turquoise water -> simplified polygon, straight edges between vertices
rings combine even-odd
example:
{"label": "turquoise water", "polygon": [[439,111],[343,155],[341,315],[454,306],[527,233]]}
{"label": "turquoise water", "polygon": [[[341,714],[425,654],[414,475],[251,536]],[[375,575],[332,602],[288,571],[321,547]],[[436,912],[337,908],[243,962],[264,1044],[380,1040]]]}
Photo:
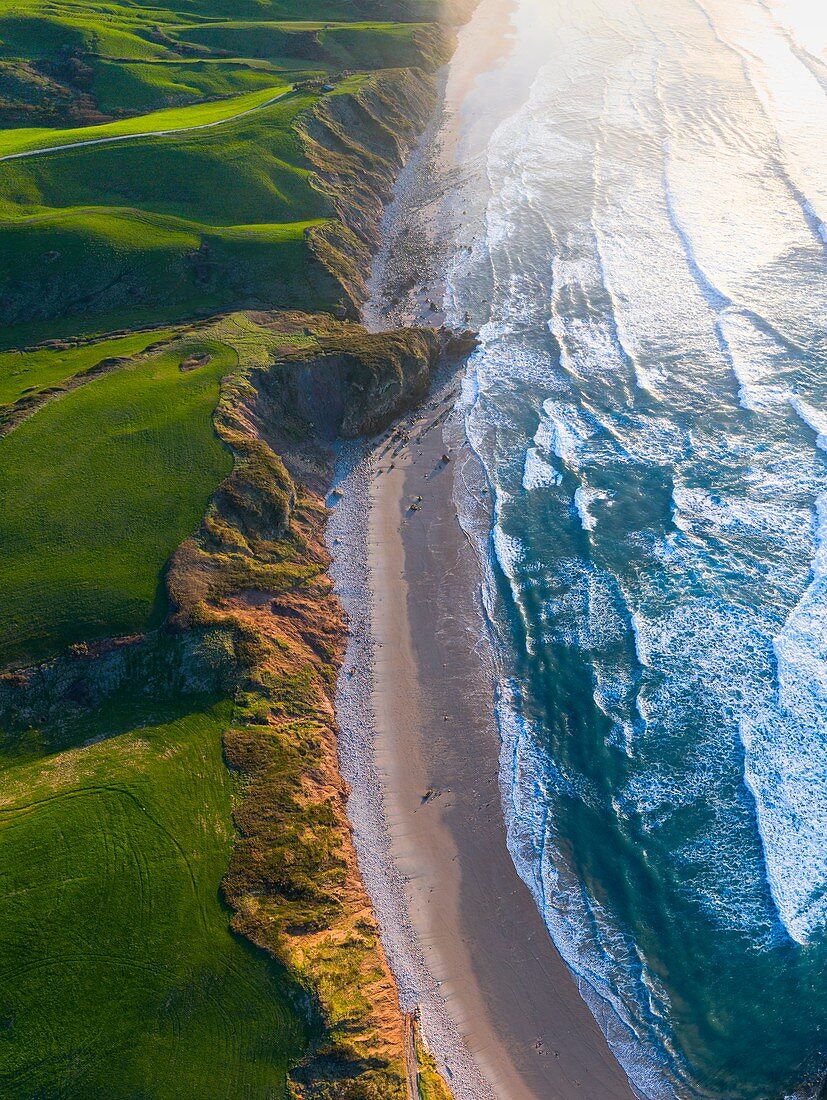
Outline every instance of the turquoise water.
{"label": "turquoise water", "polygon": [[497,705],[504,742],[502,780],[511,849],[588,1001],[642,1096],[750,1100],[813,1097],[827,1053],[827,200],[827,3],[808,0],[527,0],[518,6],[511,53],[498,70],[501,87],[522,90],[467,165],[483,232],[454,258],[447,293],[454,322],[468,315],[482,326],[482,343],[465,384],[468,435],[485,468],[494,505],[489,605],[504,660]]}

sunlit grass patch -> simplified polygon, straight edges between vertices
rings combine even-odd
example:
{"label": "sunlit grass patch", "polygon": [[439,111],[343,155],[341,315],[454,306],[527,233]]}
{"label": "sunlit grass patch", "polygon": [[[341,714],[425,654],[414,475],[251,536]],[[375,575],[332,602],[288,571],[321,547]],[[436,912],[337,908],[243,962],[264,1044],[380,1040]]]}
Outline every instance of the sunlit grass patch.
{"label": "sunlit grass patch", "polygon": [[0,406],[13,402],[23,395],[35,393],[57,386],[89,370],[107,359],[136,355],[154,342],[168,338],[169,330],[141,332],[108,340],[86,343],[69,343],[64,347],[43,347],[25,351],[15,350],[0,352]]}
{"label": "sunlit grass patch", "polygon": [[247,111],[255,110],[285,91],[284,82],[257,91],[220,100],[170,108],[99,125],[64,129],[49,127],[26,127],[0,131],[0,157],[34,150],[53,149],[80,142],[175,130],[183,130],[227,121]]}

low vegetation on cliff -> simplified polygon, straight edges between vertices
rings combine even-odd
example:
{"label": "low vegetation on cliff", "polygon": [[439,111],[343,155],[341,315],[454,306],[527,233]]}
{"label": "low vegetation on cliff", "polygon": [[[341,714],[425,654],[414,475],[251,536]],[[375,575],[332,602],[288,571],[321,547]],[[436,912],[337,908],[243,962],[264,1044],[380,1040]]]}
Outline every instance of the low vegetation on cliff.
{"label": "low vegetation on cliff", "polygon": [[[173,8],[28,1],[0,16],[0,123],[0,204],[3,259],[0,263],[0,320],[13,341],[96,332],[243,307],[352,308],[356,242],[337,230],[342,211],[329,187],[319,186],[325,167],[363,181],[361,202],[382,202],[411,140],[431,109],[433,69],[447,56],[448,32],[435,22],[387,22],[393,4],[274,4],[236,5],[188,4]],[[325,229],[337,239],[333,255]],[[325,241],[320,263],[316,237]],[[413,81],[415,95],[402,92]]]}

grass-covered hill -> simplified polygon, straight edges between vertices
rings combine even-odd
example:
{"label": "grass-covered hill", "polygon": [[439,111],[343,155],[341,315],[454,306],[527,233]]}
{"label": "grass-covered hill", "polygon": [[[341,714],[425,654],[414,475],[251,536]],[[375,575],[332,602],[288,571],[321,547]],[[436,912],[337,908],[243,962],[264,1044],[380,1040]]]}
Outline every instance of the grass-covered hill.
{"label": "grass-covered hill", "polygon": [[[15,1100],[402,1100],[407,1095],[404,1034],[397,998],[356,864],[337,765],[332,697],[345,628],[326,573],[320,488],[326,474],[318,437],[376,429],[424,387],[437,350],[433,333],[369,335],[352,322],[384,197],[433,101],[434,73],[450,42],[445,6],[434,0],[183,0],[163,3],[0,1],[0,871],[0,1096]],[[423,1090],[439,1096],[439,1078],[423,1061]],[[290,475],[281,456],[306,476],[311,488]]]}
{"label": "grass-covered hill", "polygon": [[[429,5],[409,5],[404,12],[412,21],[390,21],[388,2],[223,5],[204,2],[167,6],[22,2],[0,8],[0,154],[0,323],[19,332],[19,339],[172,320],[238,307],[332,308],[348,298],[328,260],[319,262],[314,234],[337,219],[337,207],[318,185],[302,124],[326,98],[357,96],[373,78],[401,68],[433,69],[446,54],[446,30],[422,19]],[[368,161],[394,151],[395,136],[390,130],[376,140],[371,118],[368,131],[347,134],[351,154]]]}
{"label": "grass-covered hill", "polygon": [[[230,351],[220,345],[194,341],[175,343],[171,349],[138,356],[50,402],[1,440],[0,491],[4,504],[0,518],[0,589],[7,594],[0,632],[0,653],[6,661],[39,659],[73,643],[137,632],[160,624],[166,612],[161,577],[169,553],[195,528],[217,484],[229,473],[232,459],[213,431],[211,416],[218,399],[219,380],[236,364]],[[180,365],[188,356],[210,356],[206,366],[181,373]],[[114,350],[108,340],[97,354]]]}
{"label": "grass-covered hill", "polygon": [[[291,92],[285,98],[219,127],[189,131],[188,114],[194,113],[193,127],[204,112],[199,106],[160,112],[145,120],[147,127],[168,127],[170,113],[183,129],[179,135],[100,144],[0,162],[0,235],[4,250],[0,266],[0,315],[9,327],[30,326],[39,321],[55,320],[55,330],[41,325],[41,332],[102,326],[139,324],[206,313],[237,305],[304,304],[314,307],[337,302],[337,287],[311,254],[306,236],[309,227],[331,217],[330,204],[310,184],[299,141],[291,126],[298,113],[311,107],[312,96]],[[87,140],[99,127],[72,132],[72,140]],[[44,144],[60,142],[66,136],[46,133]],[[244,107],[257,94],[240,96]]]}
{"label": "grass-covered hill", "polygon": [[415,65],[436,39],[432,23],[446,7],[435,0],[195,0],[171,4],[24,0],[4,6],[0,18],[0,116],[5,123],[29,125],[44,121],[62,124],[79,124],[256,89],[273,82],[273,73],[296,74]]}
{"label": "grass-covered hill", "polygon": [[125,700],[104,703],[83,725],[80,746],[4,764],[0,816],[0,876],[2,883],[0,976],[3,992],[3,1029],[0,1041],[0,1092],[8,1098],[61,1097],[267,1097],[284,1095],[287,1066],[301,1056],[307,1041],[303,1025],[272,962],[242,939],[231,936],[220,888],[233,849],[233,778],[223,761],[222,738],[230,722],[231,703],[216,696],[156,700],[141,711],[127,690]]}

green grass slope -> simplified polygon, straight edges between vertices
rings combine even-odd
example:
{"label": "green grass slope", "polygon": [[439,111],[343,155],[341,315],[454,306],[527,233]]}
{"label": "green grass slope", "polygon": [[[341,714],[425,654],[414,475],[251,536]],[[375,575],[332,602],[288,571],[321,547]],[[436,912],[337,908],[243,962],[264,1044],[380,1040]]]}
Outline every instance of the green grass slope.
{"label": "green grass slope", "polygon": [[91,83],[97,108],[104,114],[112,115],[132,111],[143,113],[175,105],[231,96],[275,86],[283,79],[300,79],[309,75],[294,59],[287,59],[284,68],[289,71],[282,76],[282,66],[243,59],[237,61],[214,59],[181,59],[177,61],[127,61],[93,57],[89,61]]}
{"label": "green grass slope", "polygon": [[292,58],[310,68],[331,69],[369,69],[403,67],[420,64],[421,60],[420,43],[425,33],[422,25],[372,22],[267,22],[259,21],[212,22],[180,28],[171,28],[168,33],[179,43],[207,48],[213,55],[274,60],[283,65],[286,58]]}
{"label": "green grass slope", "polygon": [[134,356],[154,342],[168,338],[169,330],[153,332],[140,332],[118,338],[55,348],[42,347],[24,351],[17,349],[0,352],[0,407],[11,404],[24,395],[36,394],[58,386],[88,371],[107,359]]}
{"label": "green grass slope", "polygon": [[[0,665],[45,657],[74,642],[142,631],[160,623],[167,609],[161,575],[170,553],[196,526],[214,489],[231,468],[231,457],[215,435],[211,417],[218,398],[220,378],[235,365],[234,355],[220,344],[189,342],[101,377],[48,404],[0,441],[0,589],[4,594],[4,613],[0,622]],[[213,355],[206,365],[182,373],[181,360],[193,352]]]}
{"label": "green grass slope", "polygon": [[[5,762],[0,807],[0,991],[0,1094],[8,1100],[101,1100],[182,1100],[233,1100],[284,1096],[286,1068],[303,1049],[303,1031],[284,997],[283,985],[264,956],[231,934],[218,890],[233,846],[231,779],[222,759],[221,737],[230,715],[227,703],[191,704],[94,744],[21,764]],[[103,713],[90,722],[89,734],[107,734],[112,716]]]}
{"label": "green grass slope", "polygon": [[[315,186],[298,129],[302,116],[319,102],[325,80],[349,89],[356,73],[419,66],[432,69],[444,58],[445,33],[427,20],[437,11],[436,4],[345,0],[222,3],[209,0],[179,0],[162,6],[61,0],[18,0],[13,7],[0,8],[0,325],[19,329],[18,342],[35,337],[37,322],[53,322],[59,332],[97,332],[242,308],[334,309],[344,295],[306,239],[309,227],[336,218],[333,205]],[[340,135],[342,153],[366,138],[356,132]],[[20,118],[49,123],[19,126]],[[371,141],[378,127],[366,120]]]}
{"label": "green grass slope", "polygon": [[[214,129],[200,129],[171,136],[67,149],[52,154],[0,163],[4,200],[0,198],[0,212],[10,217],[9,225],[30,225],[58,210],[90,209],[152,212],[174,216],[195,226],[291,223],[329,216],[331,210],[321,194],[311,186],[298,141],[291,128],[297,114],[312,102],[309,96],[295,95]],[[149,120],[203,116],[204,109],[187,108],[153,114],[145,119],[66,132],[82,142],[90,134],[94,141],[98,132],[128,125],[149,124]],[[268,92],[237,100],[241,106],[268,97]],[[206,106],[229,110],[223,102]],[[148,157],[154,171],[146,171]]]}
{"label": "green grass slope", "polygon": [[[339,294],[331,277],[314,261],[306,239],[307,228],[332,216],[331,206],[312,184],[293,125],[298,114],[312,103],[312,96],[296,93],[217,128],[60,151],[42,156],[0,162],[0,317],[9,325],[77,317],[76,330],[128,326],[151,320],[175,319],[237,306],[329,305]],[[161,114],[166,120],[204,117],[204,109],[188,108]],[[267,99],[270,90],[242,98],[242,105]],[[98,127],[70,134],[98,133]]]}
{"label": "green grass slope", "polygon": [[66,145],[152,133],[193,130],[208,126],[212,127],[259,108],[285,91],[286,85],[282,84],[247,94],[181,107],[170,108],[110,123],[66,129],[29,127],[6,130],[0,133],[0,159],[42,150],[58,149]]}

